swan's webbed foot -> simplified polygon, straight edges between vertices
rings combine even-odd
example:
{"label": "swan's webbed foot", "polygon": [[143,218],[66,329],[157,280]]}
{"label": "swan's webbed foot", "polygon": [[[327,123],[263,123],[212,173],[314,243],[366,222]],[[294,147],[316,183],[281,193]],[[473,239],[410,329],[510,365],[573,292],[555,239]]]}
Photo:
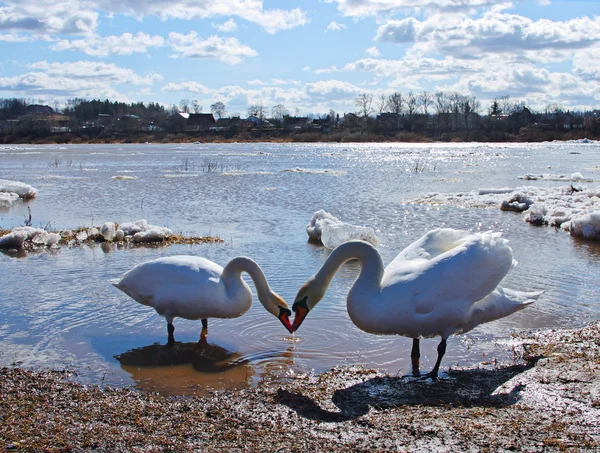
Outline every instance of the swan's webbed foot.
{"label": "swan's webbed foot", "polygon": [[432,370],[432,371],[426,374],[422,375],[420,375],[418,380],[421,380],[419,381],[430,379],[435,382],[438,381],[438,370]]}

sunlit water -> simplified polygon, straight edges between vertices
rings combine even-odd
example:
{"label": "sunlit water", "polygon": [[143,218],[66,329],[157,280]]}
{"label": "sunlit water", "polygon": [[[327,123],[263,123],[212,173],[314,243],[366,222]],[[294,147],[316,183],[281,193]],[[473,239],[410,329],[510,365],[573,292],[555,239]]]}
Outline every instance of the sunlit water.
{"label": "sunlit water", "polygon": [[[150,308],[139,305],[108,282],[139,263],[156,257],[180,254],[202,255],[222,265],[238,254],[253,257],[263,268],[273,288],[291,304],[300,285],[319,268],[330,252],[308,242],[305,228],[315,210],[324,209],[348,224],[372,226],[382,243],[378,248],[387,265],[401,249],[429,230],[441,226],[478,230],[499,229],[510,241],[519,264],[505,279],[505,287],[547,291],[538,303],[507,318],[481,326],[466,335],[451,337],[442,368],[511,358],[505,342],[514,329],[575,327],[600,317],[597,280],[600,273],[600,244],[576,239],[555,228],[530,226],[517,214],[498,210],[405,204],[406,200],[428,192],[452,193],[494,187],[517,187],[525,183],[517,178],[527,173],[582,174],[596,187],[600,180],[600,148],[597,144],[549,143],[531,145],[290,144],[17,146],[0,148],[0,178],[25,182],[38,188],[39,196],[27,204],[17,202],[8,210],[0,211],[0,228],[23,225],[30,209],[34,226],[55,230],[142,219],[187,234],[220,236],[226,241],[222,244],[118,249],[114,246],[70,248],[18,257],[0,253],[0,363],[76,369],[81,379],[93,384],[131,385],[172,394],[194,393],[204,389],[237,388],[255,385],[264,378],[273,379],[344,364],[362,364],[396,373],[409,372],[410,339],[369,335],[354,326],[346,313],[345,297],[359,271],[357,262],[346,263],[334,280],[326,296],[293,337],[257,302],[245,316],[231,320],[209,320],[208,345],[197,345],[201,323],[175,319],[177,346],[171,350],[164,347],[167,336],[166,322]],[[435,361],[437,339],[422,341],[422,369],[429,369]],[[528,180],[527,185],[558,186],[560,182]]]}

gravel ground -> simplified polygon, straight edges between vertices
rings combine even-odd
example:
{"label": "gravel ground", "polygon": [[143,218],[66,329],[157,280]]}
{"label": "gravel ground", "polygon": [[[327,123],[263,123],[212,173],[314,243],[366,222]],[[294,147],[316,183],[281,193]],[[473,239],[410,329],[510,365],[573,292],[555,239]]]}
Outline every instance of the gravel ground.
{"label": "gravel ground", "polygon": [[522,333],[515,336],[516,364],[498,366],[493,369],[463,368],[450,371],[447,377],[435,382],[396,377],[373,370],[357,367],[336,368],[322,374],[308,374],[283,383],[264,382],[258,388],[214,393],[203,397],[164,397],[128,389],[88,387],[75,382],[68,371],[35,371],[16,368],[0,368],[0,449],[7,451],[190,452],[307,452],[326,451],[397,452],[564,451],[600,451],[600,325],[600,321],[581,329]]}

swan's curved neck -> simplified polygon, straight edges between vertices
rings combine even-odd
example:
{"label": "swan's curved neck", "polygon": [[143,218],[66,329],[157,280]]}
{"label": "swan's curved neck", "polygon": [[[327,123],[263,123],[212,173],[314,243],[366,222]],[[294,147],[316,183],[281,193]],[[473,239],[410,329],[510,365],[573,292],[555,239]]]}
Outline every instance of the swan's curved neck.
{"label": "swan's curved neck", "polygon": [[241,280],[241,272],[247,272],[251,278],[256,288],[258,298],[264,306],[267,301],[268,301],[272,290],[269,285],[263,271],[257,263],[251,259],[246,257],[236,257],[229,262],[225,267],[222,273],[221,277],[224,282],[226,287],[228,287],[230,282],[233,283],[239,283]]}
{"label": "swan's curved neck", "polygon": [[384,271],[383,262],[378,252],[371,244],[361,241],[350,241],[339,246],[332,252],[314,278],[322,287],[326,291],[331,281],[341,266],[346,262],[352,259],[356,259],[360,261],[361,265],[361,270],[355,284],[360,282],[363,287],[371,285],[373,290],[379,290]]}

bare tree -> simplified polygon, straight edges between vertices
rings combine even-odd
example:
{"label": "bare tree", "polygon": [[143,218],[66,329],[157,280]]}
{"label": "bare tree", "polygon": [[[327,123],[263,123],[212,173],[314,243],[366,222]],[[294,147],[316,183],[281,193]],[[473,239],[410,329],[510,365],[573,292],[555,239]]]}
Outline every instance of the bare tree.
{"label": "bare tree", "polygon": [[225,104],[219,101],[211,105],[210,108],[213,115],[217,115],[219,119],[225,116],[226,112],[226,108]]}
{"label": "bare tree", "polygon": [[406,112],[408,117],[408,122],[412,125],[414,115],[417,111],[418,105],[418,97],[411,90],[407,95],[405,99]]}
{"label": "bare tree", "polygon": [[261,104],[254,104],[249,106],[247,112],[248,112],[248,116],[252,116],[253,115],[257,117],[262,120],[266,117],[265,111],[265,107]]}
{"label": "bare tree", "polygon": [[285,106],[282,104],[276,104],[272,109],[272,113],[271,111],[272,118],[276,120],[280,123],[281,123],[284,117],[289,115],[289,113]]}
{"label": "bare tree", "polygon": [[387,109],[388,103],[388,97],[384,94],[386,93],[381,93],[377,96],[376,107],[379,114],[380,114],[384,113]]}
{"label": "bare tree", "polygon": [[197,114],[202,112],[203,106],[199,104],[199,101],[195,99],[193,100],[192,101],[192,108],[194,112],[195,113]]}
{"label": "bare tree", "polygon": [[180,112],[188,113],[190,112],[190,108],[189,106],[190,102],[189,99],[183,99],[179,102]]}
{"label": "bare tree", "polygon": [[419,94],[419,104],[422,106],[425,116],[429,116],[428,112],[428,108],[432,105],[433,101],[433,95],[426,91],[424,91]]}
{"label": "bare tree", "polygon": [[336,114],[334,110],[332,109],[330,109],[329,114],[328,113],[330,124],[333,126],[337,126],[336,118]]}
{"label": "bare tree", "polygon": [[400,115],[403,111],[403,95],[399,92],[395,92],[388,96],[387,106],[390,112]]}
{"label": "bare tree", "polygon": [[373,111],[372,108],[373,98],[373,94],[364,92],[358,95],[355,99],[355,105],[357,108],[357,112],[359,116],[366,117],[370,115]]}

